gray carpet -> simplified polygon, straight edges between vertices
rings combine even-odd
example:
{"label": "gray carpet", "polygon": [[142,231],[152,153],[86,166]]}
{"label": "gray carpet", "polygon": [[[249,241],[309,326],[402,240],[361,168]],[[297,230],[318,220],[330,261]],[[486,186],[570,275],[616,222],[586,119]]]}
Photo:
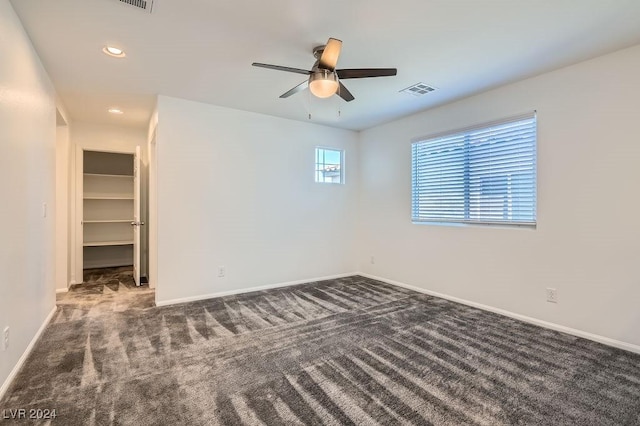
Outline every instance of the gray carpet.
{"label": "gray carpet", "polygon": [[73,286],[73,290],[78,291],[85,289],[94,287],[99,289],[101,286],[105,285],[114,291],[118,291],[120,285],[124,285],[126,287],[131,289],[136,287],[133,277],[133,266],[123,266],[121,267],[85,269],[83,271],[83,284]]}
{"label": "gray carpet", "polygon": [[288,424],[539,425],[640,425],[640,356],[461,305],[357,276],[167,307],[154,307],[152,289],[131,287],[130,274],[119,270],[117,286],[103,271],[104,281],[80,287],[58,297],[58,311],[1,404],[0,410],[22,408],[57,409],[56,425],[189,425]]}

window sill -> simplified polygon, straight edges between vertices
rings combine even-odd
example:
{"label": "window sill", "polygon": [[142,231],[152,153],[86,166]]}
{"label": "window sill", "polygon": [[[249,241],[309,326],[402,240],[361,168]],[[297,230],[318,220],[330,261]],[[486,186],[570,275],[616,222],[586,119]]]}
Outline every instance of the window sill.
{"label": "window sill", "polygon": [[417,225],[446,226],[444,227],[480,227],[508,229],[518,229],[537,230],[537,223],[528,224],[530,223],[515,224],[490,222],[455,222],[433,221],[413,221],[412,219],[412,224]]}

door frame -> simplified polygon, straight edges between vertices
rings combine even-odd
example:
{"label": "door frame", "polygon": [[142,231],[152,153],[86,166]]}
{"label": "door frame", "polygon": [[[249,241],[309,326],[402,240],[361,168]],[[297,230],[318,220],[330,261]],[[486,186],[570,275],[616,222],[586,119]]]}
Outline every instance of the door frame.
{"label": "door frame", "polygon": [[147,157],[148,162],[147,169],[147,186],[146,211],[147,219],[146,234],[147,263],[146,261],[147,273],[147,278],[151,289],[157,288],[158,282],[158,254],[157,250],[158,232],[158,188],[157,159],[158,155],[157,134],[157,122],[148,138]]}
{"label": "door frame", "polygon": [[83,227],[82,223],[83,217],[83,182],[84,172],[83,167],[84,151],[124,154],[135,156],[136,152],[136,148],[118,148],[98,147],[75,145],[73,175],[71,178],[73,183],[74,205],[72,211],[72,222],[74,225],[72,228],[73,251],[71,259],[71,284],[83,284]]}

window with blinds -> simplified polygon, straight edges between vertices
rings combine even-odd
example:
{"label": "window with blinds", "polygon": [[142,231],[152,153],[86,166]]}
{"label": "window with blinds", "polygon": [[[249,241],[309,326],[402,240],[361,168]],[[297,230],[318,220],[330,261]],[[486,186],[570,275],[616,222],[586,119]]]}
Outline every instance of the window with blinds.
{"label": "window with blinds", "polygon": [[344,169],[343,165],[344,161],[344,151],[340,150],[326,148],[316,147],[315,152],[316,161],[315,162],[315,181],[321,183],[344,183]]}
{"label": "window with blinds", "polygon": [[436,222],[536,226],[536,117],[534,113],[432,137],[412,144],[412,222],[417,223]]}

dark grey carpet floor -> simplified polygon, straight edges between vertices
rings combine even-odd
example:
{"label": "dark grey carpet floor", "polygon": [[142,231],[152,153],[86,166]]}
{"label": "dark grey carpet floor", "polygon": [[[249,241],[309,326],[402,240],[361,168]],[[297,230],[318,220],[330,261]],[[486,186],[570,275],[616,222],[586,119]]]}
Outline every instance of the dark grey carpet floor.
{"label": "dark grey carpet floor", "polygon": [[83,284],[73,286],[73,290],[77,293],[90,288],[95,288],[99,290],[102,286],[107,285],[112,291],[118,291],[120,286],[122,285],[130,289],[136,288],[135,282],[133,278],[133,266],[123,266],[121,267],[85,269],[83,271]]}
{"label": "dark grey carpet floor", "polygon": [[[78,287],[58,298],[58,311],[0,405],[0,409],[33,408],[58,410],[54,424],[66,425],[289,425],[297,424],[528,425],[640,425],[640,356],[461,305],[358,276],[165,307],[154,307],[152,290],[114,283],[103,272],[104,282]],[[129,281],[131,275],[119,270],[119,280]]]}

